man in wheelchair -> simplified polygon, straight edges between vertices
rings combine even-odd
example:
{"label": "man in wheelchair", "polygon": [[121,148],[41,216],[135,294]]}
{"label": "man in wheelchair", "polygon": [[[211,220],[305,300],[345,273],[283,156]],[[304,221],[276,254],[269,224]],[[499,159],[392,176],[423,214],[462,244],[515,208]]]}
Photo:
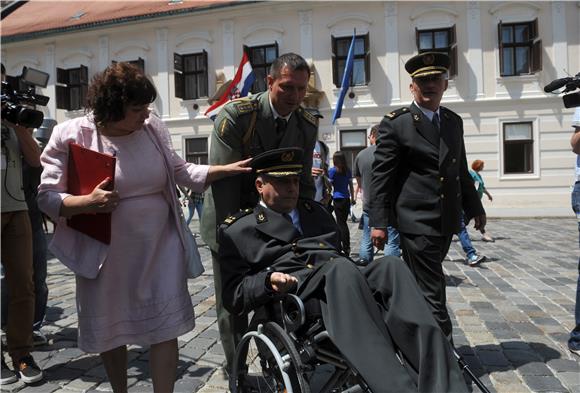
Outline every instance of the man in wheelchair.
{"label": "man in wheelchair", "polygon": [[[372,393],[391,392],[466,392],[467,388],[448,341],[436,322],[421,293],[411,272],[401,259],[394,257],[383,257],[364,267],[360,267],[339,252],[338,229],[333,219],[322,205],[312,201],[298,199],[299,178],[302,168],[302,149],[285,148],[270,151],[255,157],[251,163],[256,175],[255,186],[262,199],[254,209],[247,209],[227,218],[219,229],[221,271],[224,280],[223,297],[224,305],[231,313],[247,313],[276,299],[280,294],[293,293],[305,302],[313,297],[320,301],[323,322],[332,342],[362,377]],[[402,363],[397,356],[397,349],[406,361]]]}

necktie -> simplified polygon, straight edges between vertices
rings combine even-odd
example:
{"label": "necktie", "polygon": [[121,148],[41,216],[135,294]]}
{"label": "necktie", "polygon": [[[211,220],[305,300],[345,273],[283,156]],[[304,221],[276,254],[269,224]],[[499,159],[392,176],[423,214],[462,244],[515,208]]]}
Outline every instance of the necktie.
{"label": "necktie", "polygon": [[280,146],[281,141],[285,133],[287,125],[287,121],[284,119],[279,117],[275,119],[276,127],[276,138],[277,146]]}
{"label": "necktie", "polygon": [[287,121],[284,119],[280,117],[279,116],[276,120],[276,130],[278,134],[283,134],[286,130],[287,125]]}
{"label": "necktie", "polygon": [[432,119],[432,123],[437,131],[440,131],[440,127],[439,116],[437,112],[435,112]]}
{"label": "necktie", "polygon": [[293,224],[292,218],[291,218],[290,214],[286,213],[282,213],[283,218],[285,219],[292,224]]}

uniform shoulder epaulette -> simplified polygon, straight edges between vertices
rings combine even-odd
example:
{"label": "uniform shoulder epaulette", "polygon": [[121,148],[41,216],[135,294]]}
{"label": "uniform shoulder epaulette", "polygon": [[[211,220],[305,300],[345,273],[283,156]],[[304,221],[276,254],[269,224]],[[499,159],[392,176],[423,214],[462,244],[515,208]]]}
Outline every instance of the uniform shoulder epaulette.
{"label": "uniform shoulder epaulette", "polygon": [[403,107],[391,112],[384,116],[387,118],[391,120],[392,120],[405,113],[409,113],[410,109],[407,107]]}
{"label": "uniform shoulder epaulette", "polygon": [[236,112],[241,115],[254,112],[258,109],[258,101],[253,99],[252,97],[243,97],[232,101],[231,105],[232,104]]}
{"label": "uniform shoulder epaulette", "polygon": [[253,209],[243,209],[236,213],[227,217],[224,221],[223,223],[227,226],[229,226],[241,218],[252,213]]}
{"label": "uniform shoulder epaulette", "polygon": [[319,117],[315,114],[317,111],[301,107],[299,107],[297,111],[306,121],[316,127],[318,127],[319,121]]}
{"label": "uniform shoulder epaulette", "polygon": [[447,108],[442,106],[440,106],[440,112],[442,112],[442,115],[446,117],[452,117],[461,118],[458,114]]}

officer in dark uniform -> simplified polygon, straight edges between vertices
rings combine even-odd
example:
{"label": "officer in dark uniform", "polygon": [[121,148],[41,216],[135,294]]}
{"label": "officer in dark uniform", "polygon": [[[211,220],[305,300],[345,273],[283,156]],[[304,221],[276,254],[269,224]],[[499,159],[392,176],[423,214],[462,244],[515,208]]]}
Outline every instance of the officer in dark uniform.
{"label": "officer in dark uniform", "polygon": [[[251,164],[257,175],[255,186],[262,200],[254,209],[247,209],[227,218],[219,230],[220,266],[223,279],[223,298],[225,307],[233,314],[244,314],[275,299],[279,293],[293,292],[305,301],[312,298],[320,299],[323,320],[333,342],[361,375],[374,393],[419,391],[424,392],[463,392],[467,389],[446,337],[431,314],[410,270],[398,257],[384,257],[361,269],[339,252],[338,228],[332,217],[322,205],[311,200],[299,199],[299,175],[302,170],[302,151],[294,147],[267,152],[255,158]],[[411,373],[396,359],[395,347],[399,348],[410,365],[419,374]]]}
{"label": "officer in dark uniform", "polygon": [[372,177],[370,226],[374,228],[371,235],[375,246],[382,248],[386,240],[386,227],[391,224],[398,229],[404,258],[413,272],[426,299],[445,334],[451,339],[452,327],[446,306],[445,278],[442,266],[442,262],[448,251],[453,233],[459,232],[462,209],[465,213],[466,223],[474,217],[476,229],[483,231],[486,220],[485,213],[468,172],[463,136],[462,119],[452,111],[439,105],[448,84],[447,77],[449,58],[445,53],[428,52],[413,57],[404,65],[412,78],[410,89],[415,99],[411,106],[399,109],[386,115],[380,125]]}
{"label": "officer in dark uniform", "polygon": [[[310,198],[314,197],[314,184],[310,173],[312,165],[312,154],[318,131],[318,118],[310,111],[299,106],[305,96],[310,74],[310,70],[305,60],[297,54],[287,53],[274,60],[267,78],[268,90],[254,96],[235,100],[225,105],[215,120],[215,126],[211,138],[209,161],[214,165],[231,163],[279,147],[299,147],[308,153],[303,156],[304,173],[301,178],[301,195]],[[247,327],[247,318],[243,316],[232,316],[222,307],[221,290],[222,286],[217,261],[218,245],[216,241],[217,226],[229,215],[237,212],[241,209],[255,206],[258,200],[254,185],[253,177],[249,175],[240,175],[214,182],[206,194],[201,223],[201,235],[212,251],[218,325],[229,372],[237,343]]]}

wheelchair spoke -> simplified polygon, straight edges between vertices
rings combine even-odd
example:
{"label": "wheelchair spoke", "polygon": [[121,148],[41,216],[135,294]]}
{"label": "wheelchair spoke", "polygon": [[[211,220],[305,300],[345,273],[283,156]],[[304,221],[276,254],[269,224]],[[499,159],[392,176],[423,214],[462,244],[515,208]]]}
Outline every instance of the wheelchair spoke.
{"label": "wheelchair spoke", "polygon": [[288,336],[278,325],[269,322],[256,332],[246,334],[237,349],[236,358],[236,366],[234,371],[239,393],[260,393],[264,392],[279,393],[311,393],[302,374],[302,365],[297,352]]}

